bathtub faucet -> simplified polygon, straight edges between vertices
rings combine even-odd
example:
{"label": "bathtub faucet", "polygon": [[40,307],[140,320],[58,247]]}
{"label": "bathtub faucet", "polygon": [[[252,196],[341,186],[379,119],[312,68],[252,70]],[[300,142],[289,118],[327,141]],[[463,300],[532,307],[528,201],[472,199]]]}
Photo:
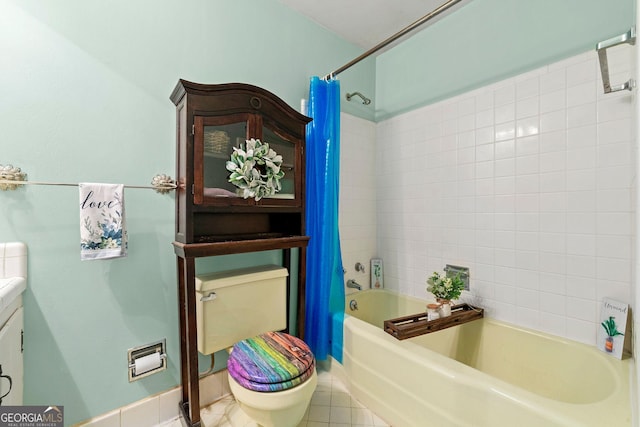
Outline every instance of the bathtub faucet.
{"label": "bathtub faucet", "polygon": [[353,288],[358,290],[362,290],[362,289],[361,285],[356,282],[355,280],[351,279],[349,279],[346,284],[347,288]]}

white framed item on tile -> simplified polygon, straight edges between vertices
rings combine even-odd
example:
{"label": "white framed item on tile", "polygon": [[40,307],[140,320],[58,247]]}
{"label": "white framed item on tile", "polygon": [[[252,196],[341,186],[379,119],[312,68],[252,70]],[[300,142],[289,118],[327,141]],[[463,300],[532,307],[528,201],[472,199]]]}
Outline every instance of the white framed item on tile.
{"label": "white framed item on tile", "polygon": [[629,310],[628,304],[613,300],[608,298],[604,298],[602,304],[596,344],[600,350],[621,360],[623,355],[623,350],[625,346],[626,333]]}
{"label": "white framed item on tile", "polygon": [[372,258],[371,261],[371,289],[380,289],[384,288],[383,277],[383,266],[382,259],[378,258]]}

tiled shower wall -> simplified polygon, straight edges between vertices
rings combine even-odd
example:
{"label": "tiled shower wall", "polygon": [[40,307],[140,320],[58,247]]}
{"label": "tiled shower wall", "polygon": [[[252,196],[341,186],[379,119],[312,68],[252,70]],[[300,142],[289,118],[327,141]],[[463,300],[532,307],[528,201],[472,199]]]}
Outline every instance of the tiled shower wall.
{"label": "tiled shower wall", "polygon": [[[345,284],[348,279],[353,279],[364,288],[370,287],[370,259],[377,256],[376,247],[376,205],[375,172],[376,160],[375,123],[343,113],[341,119],[340,183],[339,218],[339,223],[343,264],[345,271]],[[365,272],[356,272],[355,265],[358,261],[365,266]]]}
{"label": "tiled shower wall", "polygon": [[[426,276],[450,263],[471,268],[471,293],[464,296],[485,308],[489,316],[591,344],[595,343],[601,300],[605,296],[632,304],[633,190],[636,171],[633,114],[634,94],[627,91],[604,95],[596,52],[588,52],[539,69],[390,119],[376,124],[377,251],[384,260],[385,287],[426,298]],[[609,64],[614,85],[632,77],[632,49],[610,52]],[[358,162],[344,158],[344,163]]]}

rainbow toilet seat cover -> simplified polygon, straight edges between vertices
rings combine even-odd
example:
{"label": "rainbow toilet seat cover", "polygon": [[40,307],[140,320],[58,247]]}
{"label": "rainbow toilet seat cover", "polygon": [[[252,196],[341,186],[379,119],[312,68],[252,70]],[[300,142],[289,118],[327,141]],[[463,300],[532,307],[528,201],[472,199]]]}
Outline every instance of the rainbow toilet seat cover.
{"label": "rainbow toilet seat cover", "polygon": [[256,391],[267,392],[281,391],[292,388],[306,381],[313,373],[315,369],[315,358],[306,343],[298,338],[281,332],[268,332],[252,338],[243,340],[235,344],[229,358],[227,365],[229,373],[235,381],[245,388]]}

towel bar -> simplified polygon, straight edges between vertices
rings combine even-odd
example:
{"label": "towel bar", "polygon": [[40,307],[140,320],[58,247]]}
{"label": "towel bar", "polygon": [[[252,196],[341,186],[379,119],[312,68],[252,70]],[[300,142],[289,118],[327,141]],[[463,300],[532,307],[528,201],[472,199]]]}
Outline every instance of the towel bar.
{"label": "towel bar", "polygon": [[605,94],[625,90],[632,91],[636,84],[635,79],[630,79],[626,82],[612,87],[610,81],[608,63],[606,51],[607,49],[618,45],[627,43],[634,46],[636,38],[636,31],[634,26],[627,32],[623,34],[598,43],[596,47],[598,55]]}
{"label": "towel bar", "polygon": [[[38,182],[26,180],[27,174],[22,172],[20,168],[9,165],[4,166],[0,163],[0,190],[14,190],[23,185],[40,185],[63,186],[78,186],[78,184],[66,183]],[[162,194],[166,194],[177,188],[177,184],[170,176],[163,174],[158,174],[152,178],[151,186],[137,186],[125,185],[125,188],[152,189],[158,193]]]}

